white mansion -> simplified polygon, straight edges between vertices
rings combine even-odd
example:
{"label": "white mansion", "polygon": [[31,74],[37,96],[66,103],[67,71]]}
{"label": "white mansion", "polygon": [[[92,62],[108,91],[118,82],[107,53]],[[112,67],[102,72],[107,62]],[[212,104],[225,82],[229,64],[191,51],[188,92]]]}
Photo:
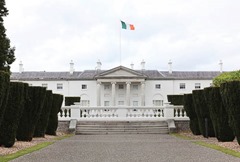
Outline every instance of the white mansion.
{"label": "white mansion", "polygon": [[104,106],[104,107],[109,106],[161,106],[167,101],[167,95],[172,94],[180,94],[189,93],[195,89],[201,89],[210,86],[213,78],[220,74],[222,70],[218,71],[172,71],[172,64],[170,60],[169,65],[169,70],[167,71],[149,70],[145,69],[145,61],[141,62],[142,70],[136,70],[122,66],[120,66],[107,70],[101,70],[101,62],[98,60],[96,70],[74,71],[73,62],[70,63],[70,71],[66,72],[42,72],[36,71],[32,72],[28,71],[23,71],[23,66],[20,62],[19,72],[13,72],[11,76],[11,81],[19,81],[28,83],[31,86],[40,86],[47,87],[47,89],[51,90],[55,93],[61,94],[65,96],[80,96],[81,100],[80,105],[93,107]]}

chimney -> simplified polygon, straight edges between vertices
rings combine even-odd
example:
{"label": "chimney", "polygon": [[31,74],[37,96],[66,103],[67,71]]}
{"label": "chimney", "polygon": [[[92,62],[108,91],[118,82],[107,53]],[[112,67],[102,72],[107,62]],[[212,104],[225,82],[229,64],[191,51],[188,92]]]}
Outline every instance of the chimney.
{"label": "chimney", "polygon": [[224,72],[222,71],[223,67],[223,63],[221,59],[219,62],[220,69],[220,73]]}
{"label": "chimney", "polygon": [[99,61],[101,60],[98,60],[97,64],[97,68],[96,66],[97,70],[101,70],[101,65],[103,64]]}
{"label": "chimney", "polygon": [[74,65],[73,60],[71,60],[70,65],[70,74],[73,74],[74,70]]}
{"label": "chimney", "polygon": [[145,70],[145,62],[146,61],[142,60],[141,65],[142,70]]}
{"label": "chimney", "polygon": [[132,63],[130,64],[132,71],[134,68],[134,64]]}
{"label": "chimney", "polygon": [[172,74],[172,61],[170,59],[168,63],[169,67],[169,74]]}
{"label": "chimney", "polygon": [[22,73],[24,71],[22,61],[20,61],[19,66],[19,73]]}

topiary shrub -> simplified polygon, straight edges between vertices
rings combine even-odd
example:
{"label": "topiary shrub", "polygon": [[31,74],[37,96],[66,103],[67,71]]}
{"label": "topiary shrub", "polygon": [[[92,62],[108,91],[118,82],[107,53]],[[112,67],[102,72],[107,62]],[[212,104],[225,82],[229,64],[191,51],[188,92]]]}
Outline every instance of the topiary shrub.
{"label": "topiary shrub", "polygon": [[46,130],[46,134],[51,135],[56,135],[56,131],[58,126],[58,114],[60,111],[62,105],[63,99],[63,95],[57,94],[53,94],[53,102],[52,107],[49,118],[48,125]]}
{"label": "topiary shrub", "polygon": [[1,71],[0,72],[0,127],[1,125],[1,124],[3,117],[5,111],[8,98],[9,87],[10,81],[10,75],[8,73]]}
{"label": "topiary shrub", "polygon": [[46,95],[46,97],[44,101],[44,105],[42,110],[41,113],[40,117],[35,128],[34,135],[34,137],[44,137],[45,135],[46,130],[47,128],[49,117],[52,107],[53,98],[53,94],[51,90],[47,90]]}
{"label": "topiary shrub", "polygon": [[43,107],[46,94],[46,88],[42,87],[29,87],[28,91],[29,97],[29,98],[26,102],[24,111],[22,116],[20,122],[17,132],[17,137],[16,135],[17,140],[22,141],[31,141],[33,137],[34,132],[36,125],[41,113]]}
{"label": "topiary shrub", "polygon": [[200,135],[201,133],[199,129],[199,127],[197,115],[195,111],[195,110],[193,102],[192,94],[184,94],[183,98],[183,102],[184,108],[187,114],[187,115],[190,119],[190,129],[194,135]]}
{"label": "topiary shrub", "polygon": [[221,96],[224,104],[224,106],[227,112],[229,121],[229,124],[233,131],[235,136],[237,137],[238,144],[240,144],[240,81],[230,81],[232,82],[228,82],[221,84],[220,89]]}
{"label": "topiary shrub", "polygon": [[204,96],[204,90],[193,90],[193,101],[195,109],[195,111],[197,115],[199,127],[199,129],[201,133],[204,137],[207,137],[206,134],[205,120],[206,118],[208,122],[207,123],[208,127],[207,132],[208,130],[208,136],[213,137],[215,136],[213,127],[212,122],[210,117],[208,105],[206,103]]}
{"label": "topiary shrub", "polygon": [[183,101],[184,103],[183,99],[183,95],[167,95],[168,101],[169,103],[170,101],[172,105],[183,105]]}
{"label": "topiary shrub", "polygon": [[6,147],[11,147],[13,146],[15,142],[16,134],[20,118],[21,118],[22,112],[24,108],[24,83],[16,82],[11,82],[10,85],[9,93],[8,97],[7,106],[0,130],[0,146],[1,144],[4,145]]}
{"label": "topiary shrub", "polygon": [[65,106],[67,106],[74,105],[74,102],[80,102],[80,97],[65,97]]}
{"label": "topiary shrub", "polygon": [[220,88],[218,87],[209,87],[204,89],[204,93],[205,99],[209,108],[210,116],[210,117],[212,121],[216,137],[218,140],[218,141],[222,142],[233,141],[235,137],[232,130],[229,125],[228,122],[228,115],[224,107],[220,93]]}

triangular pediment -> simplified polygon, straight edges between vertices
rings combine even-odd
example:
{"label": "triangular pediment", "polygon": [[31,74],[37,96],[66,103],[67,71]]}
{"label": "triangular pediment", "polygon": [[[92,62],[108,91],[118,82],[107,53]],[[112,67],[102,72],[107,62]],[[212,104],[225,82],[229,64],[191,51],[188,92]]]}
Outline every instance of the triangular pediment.
{"label": "triangular pediment", "polygon": [[143,74],[134,70],[127,68],[123,66],[118,66],[118,67],[105,71],[97,75],[95,78],[145,78],[147,77]]}

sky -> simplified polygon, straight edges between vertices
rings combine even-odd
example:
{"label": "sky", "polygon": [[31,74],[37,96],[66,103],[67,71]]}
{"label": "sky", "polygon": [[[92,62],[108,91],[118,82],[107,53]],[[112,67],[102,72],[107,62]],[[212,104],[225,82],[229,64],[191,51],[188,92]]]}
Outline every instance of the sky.
{"label": "sky", "polygon": [[[18,72],[20,60],[23,63],[24,71],[69,71],[69,63],[73,59],[75,71],[92,70],[96,68],[96,63],[99,59],[102,64],[102,69],[106,70],[121,65],[130,68],[130,64],[134,63],[134,69],[141,69],[140,63],[143,59],[146,63],[145,68],[148,69],[164,71],[168,70],[168,63],[170,59],[173,64],[173,71],[219,71],[219,60],[223,61],[223,71],[240,70],[240,0],[234,0],[135,0],[23,0],[5,0],[9,14],[4,20],[4,24],[7,31],[7,35],[11,41],[11,45],[16,48],[15,54],[16,60],[11,66],[11,71]],[[134,31],[121,29],[121,20],[136,27]]]}

